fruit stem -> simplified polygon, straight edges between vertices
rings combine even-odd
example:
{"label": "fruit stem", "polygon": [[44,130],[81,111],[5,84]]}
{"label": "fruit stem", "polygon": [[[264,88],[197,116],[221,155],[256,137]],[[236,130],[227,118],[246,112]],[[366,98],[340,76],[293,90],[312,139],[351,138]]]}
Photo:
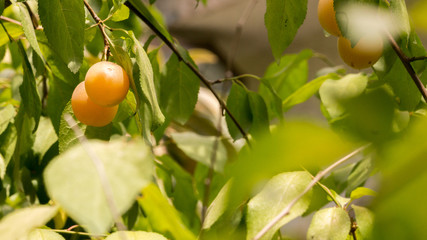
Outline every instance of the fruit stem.
{"label": "fruit stem", "polygon": [[84,0],[84,3],[86,7],[98,26],[102,34],[104,42],[104,49],[103,53],[102,60],[108,61],[108,60],[110,53],[110,45],[108,40],[109,38],[105,31],[105,27],[106,27],[103,20],[98,17],[98,16],[93,9],[86,0]]}

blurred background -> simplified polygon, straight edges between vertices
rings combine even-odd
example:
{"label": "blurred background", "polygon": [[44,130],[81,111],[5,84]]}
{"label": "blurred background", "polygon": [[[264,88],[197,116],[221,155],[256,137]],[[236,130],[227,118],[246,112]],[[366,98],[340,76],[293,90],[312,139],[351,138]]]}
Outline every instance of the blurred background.
{"label": "blurred background", "polygon": [[[225,77],[227,60],[234,47],[236,28],[247,6],[251,4],[251,0],[208,0],[206,6],[194,0],[157,0],[155,5],[165,17],[166,24],[174,37],[182,44],[188,48],[202,48],[210,51],[217,56],[217,60],[211,60],[200,68],[209,79],[214,80]],[[255,0],[256,4],[242,27],[242,33],[231,68],[234,75],[248,73],[263,76],[266,69],[274,60],[269,46],[266,29],[264,25],[264,17],[266,6],[266,0]],[[317,0],[308,0],[308,6],[307,15],[293,42],[286,50],[285,54],[297,53],[307,48],[325,56],[335,65],[341,65],[349,72],[355,71],[344,65],[338,54],[336,37],[326,37],[317,19]],[[427,8],[427,0],[406,0],[407,5],[417,32],[426,46],[427,43],[427,22],[426,18]],[[319,109],[319,101],[314,97],[308,101],[296,107],[287,113],[288,118],[294,116],[321,119],[323,118]],[[317,71],[328,66],[322,59],[316,57],[309,59],[309,80],[314,78]],[[252,89],[257,89],[258,81],[251,79],[245,79],[245,84]],[[369,69],[364,71],[369,72]]]}

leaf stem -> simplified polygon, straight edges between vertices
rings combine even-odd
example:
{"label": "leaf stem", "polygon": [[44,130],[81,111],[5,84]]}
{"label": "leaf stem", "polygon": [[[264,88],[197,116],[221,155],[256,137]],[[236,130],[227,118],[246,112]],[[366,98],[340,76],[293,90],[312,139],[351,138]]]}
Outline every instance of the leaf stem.
{"label": "leaf stem", "polygon": [[422,60],[426,60],[427,58],[427,56],[420,56],[418,57],[412,57],[408,59],[410,62],[418,61]]}
{"label": "leaf stem", "polygon": [[312,188],[325,176],[335,168],[349,160],[354,156],[367,148],[370,144],[362,146],[332,164],[324,170],[319,172],[301,193],[290,202],[279,214],[266,225],[264,227],[252,240],[258,240],[264,236],[272,227],[278,223],[281,219],[289,214],[293,206]]}
{"label": "leaf stem", "polygon": [[425,87],[413,68],[411,64],[411,58],[408,58],[399,46],[390,33],[386,31],[387,36],[391,45],[393,49],[396,53],[414,82],[426,102],[427,102],[427,91]]}
{"label": "leaf stem", "polygon": [[234,123],[246,141],[249,147],[251,146],[250,142],[248,138],[247,134],[235,117],[227,107],[225,103],[216,92],[213,88],[211,83],[207,79],[207,78],[200,73],[195,66],[188,61],[184,59],[183,55],[179,51],[175,45],[175,43],[171,41],[154,26],[144,15],[140,13],[132,3],[127,0],[124,4],[133,12],[153,31],[169,48],[178,58],[181,61],[193,72],[215,97],[221,106],[230,117],[230,118]]}
{"label": "leaf stem", "polygon": [[104,57],[107,62],[110,54],[110,47],[109,38],[105,31],[105,27],[106,27],[103,20],[100,19],[93,9],[86,0],[83,0],[85,5],[92,17],[95,21],[99,28],[102,34],[104,42],[104,48],[102,60]]}
{"label": "leaf stem", "polygon": [[22,26],[22,24],[18,21],[4,16],[0,16],[0,20],[1,20],[12,23],[17,25]]}

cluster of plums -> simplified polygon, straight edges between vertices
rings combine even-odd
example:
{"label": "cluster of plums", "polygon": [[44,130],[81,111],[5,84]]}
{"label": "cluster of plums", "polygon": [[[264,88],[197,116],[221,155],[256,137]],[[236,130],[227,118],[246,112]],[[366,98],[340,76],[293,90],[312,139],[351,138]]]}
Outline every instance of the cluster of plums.
{"label": "cluster of plums", "polygon": [[367,36],[363,36],[353,48],[349,39],[342,36],[336,20],[336,12],[334,8],[334,0],[319,0],[318,9],[318,15],[319,21],[324,30],[330,34],[338,37],[338,51],[343,61],[348,65],[356,69],[360,69],[367,68],[375,64],[382,55],[383,51],[383,40],[379,34],[371,34]]}
{"label": "cluster of plums", "polygon": [[105,61],[101,61],[90,67],[85,77],[85,80],[76,87],[72,95],[71,103],[74,114],[78,120],[84,124],[91,126],[100,127],[107,125],[113,120],[117,112],[119,103],[123,101],[126,96],[129,89],[129,79],[127,74],[122,67],[112,62]]}

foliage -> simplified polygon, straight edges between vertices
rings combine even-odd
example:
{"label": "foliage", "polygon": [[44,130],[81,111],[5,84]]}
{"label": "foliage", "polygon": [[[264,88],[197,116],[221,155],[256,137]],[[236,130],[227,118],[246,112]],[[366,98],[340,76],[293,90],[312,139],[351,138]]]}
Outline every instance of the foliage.
{"label": "foliage", "polygon": [[[207,79],[197,64],[197,57],[178,43],[169,32],[155,1],[127,0],[0,0],[0,239],[60,240],[93,238],[110,240],[169,239],[183,240],[200,239],[288,239],[288,232],[280,230],[283,226],[309,216],[311,222],[304,235],[307,239],[423,239],[427,196],[425,192],[427,144],[423,140],[427,132],[426,51],[409,18],[414,13],[415,24],[425,28],[425,15],[417,9],[409,13],[404,0],[335,0],[333,5],[339,30],[351,43],[350,49],[365,35],[381,34],[384,44],[382,57],[369,69],[350,73],[338,65],[318,70],[315,79],[309,79],[309,60],[322,55],[310,49],[284,54],[306,17],[308,0],[266,0],[265,24],[274,60],[260,77],[247,74],[221,79]],[[118,106],[117,114],[111,123],[103,127],[86,126],[75,119],[70,100],[75,87],[83,81],[89,68],[100,60],[108,60],[121,66],[129,76],[130,90]],[[308,120],[288,120],[287,111],[312,98],[317,98],[327,126]],[[257,90],[248,88],[244,80],[248,76],[260,81]],[[208,0],[197,0],[193,3],[200,8],[210,5]],[[217,93],[217,89],[228,87],[226,96]],[[204,101],[205,92],[213,94],[207,105]],[[220,107],[212,110],[212,100]]]}

